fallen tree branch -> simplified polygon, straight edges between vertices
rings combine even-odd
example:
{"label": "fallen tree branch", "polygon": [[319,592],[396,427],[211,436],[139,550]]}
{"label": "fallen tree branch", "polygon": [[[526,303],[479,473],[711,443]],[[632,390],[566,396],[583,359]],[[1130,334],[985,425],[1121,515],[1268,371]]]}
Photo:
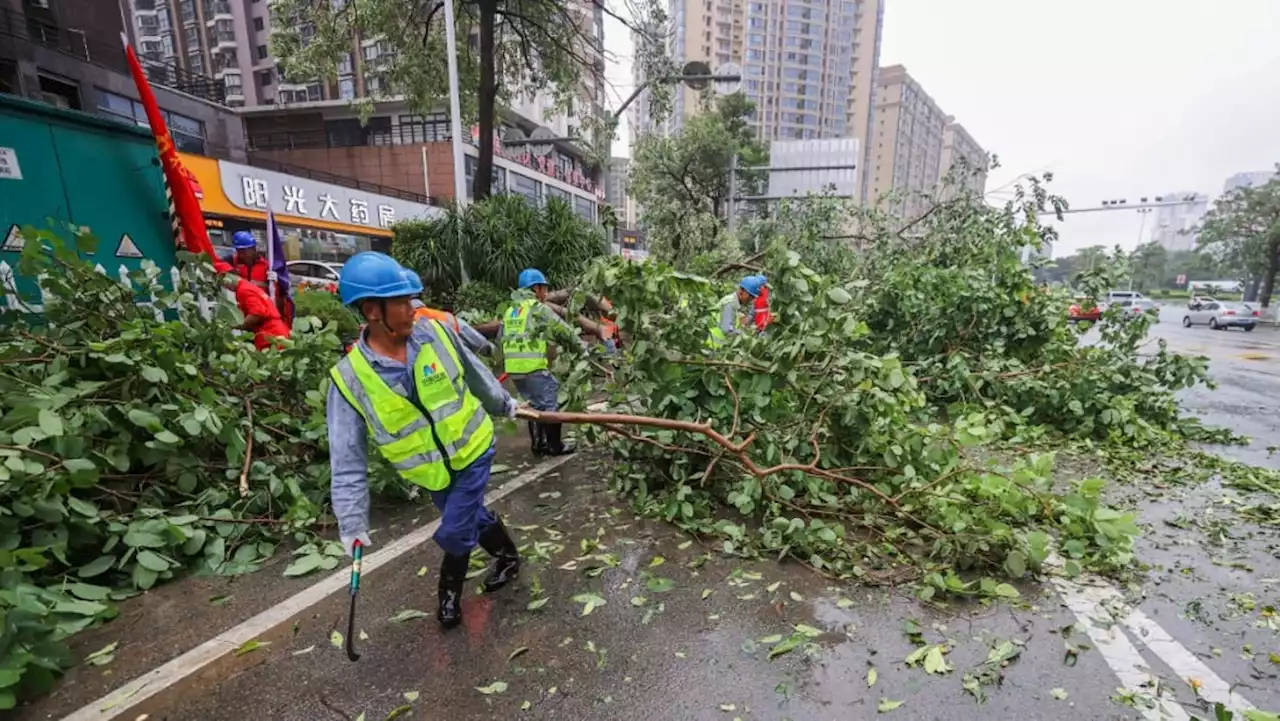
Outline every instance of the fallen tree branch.
{"label": "fallen tree branch", "polygon": [[[818,458],[809,464],[789,463],[778,464],[767,468],[761,468],[747,455],[746,450],[755,438],[755,433],[750,433],[741,443],[736,443],[712,428],[710,424],[661,418],[611,413],[587,413],[538,411],[528,408],[518,408],[517,417],[538,422],[599,425],[607,428],[625,425],[654,427],[700,434],[729,452],[752,475],[762,478],[786,471],[797,471],[856,486],[876,496],[890,506],[897,507],[895,500],[864,480],[831,472],[817,466]],[[816,429],[810,440],[817,447]],[[927,524],[917,521],[924,527],[935,530]]]}
{"label": "fallen tree branch", "polygon": [[239,489],[240,495],[243,499],[249,495],[248,476],[252,462],[253,442],[253,418],[252,405],[246,397],[244,404],[246,410],[249,429],[246,438],[246,446],[245,455],[239,479]]}

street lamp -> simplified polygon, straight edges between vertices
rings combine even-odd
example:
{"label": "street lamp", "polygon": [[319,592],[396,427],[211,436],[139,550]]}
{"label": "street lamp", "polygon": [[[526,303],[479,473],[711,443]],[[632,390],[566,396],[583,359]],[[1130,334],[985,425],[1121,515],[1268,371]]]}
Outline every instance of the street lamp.
{"label": "street lamp", "polygon": [[[449,81],[454,187],[456,208],[460,211],[465,207],[466,197],[465,166],[462,139],[460,101],[455,18],[453,0],[444,0],[446,34],[447,66]],[[459,258],[461,279],[464,285],[471,280],[461,250],[463,243],[459,242]],[[462,223],[456,225],[461,234]]]}
{"label": "street lamp", "polygon": [[[1143,207],[1136,209],[1141,217],[1141,221],[1138,236],[1138,246],[1142,245],[1143,232],[1147,215],[1154,210],[1150,207]],[[1129,275],[1128,286],[1128,290],[1133,290],[1133,282],[1134,270],[1131,264]],[[1145,198],[1142,200],[1145,202]]]}

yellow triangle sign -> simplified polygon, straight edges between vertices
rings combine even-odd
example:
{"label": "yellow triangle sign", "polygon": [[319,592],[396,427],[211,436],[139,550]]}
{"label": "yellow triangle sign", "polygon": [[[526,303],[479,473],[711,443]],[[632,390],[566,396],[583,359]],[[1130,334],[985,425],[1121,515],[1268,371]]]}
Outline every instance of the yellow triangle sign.
{"label": "yellow triangle sign", "polygon": [[21,251],[25,244],[25,239],[21,234],[19,227],[15,224],[12,224],[5,238],[3,245],[0,245],[0,251]]}

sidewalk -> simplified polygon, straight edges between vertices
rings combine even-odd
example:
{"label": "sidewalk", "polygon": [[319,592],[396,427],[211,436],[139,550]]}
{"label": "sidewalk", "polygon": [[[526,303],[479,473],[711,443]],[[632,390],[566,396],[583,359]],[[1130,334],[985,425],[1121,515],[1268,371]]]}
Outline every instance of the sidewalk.
{"label": "sidewalk", "polygon": [[[318,573],[298,578],[286,578],[281,574],[291,560],[288,547],[284,544],[260,571],[239,577],[190,577],[162,585],[120,604],[120,614],[116,619],[97,628],[87,630],[71,638],[72,657],[81,659],[111,644],[116,644],[109,664],[94,667],[83,663],[69,669],[56,683],[52,693],[14,712],[14,719],[57,719],[104,695],[125,682],[182,655],[220,633],[313,585],[326,574]],[[375,503],[372,515],[374,548],[437,519],[438,514],[425,494],[410,505],[398,507]],[[492,479],[495,486],[531,468],[538,459],[529,453],[527,435],[498,435],[498,465],[507,468]]]}

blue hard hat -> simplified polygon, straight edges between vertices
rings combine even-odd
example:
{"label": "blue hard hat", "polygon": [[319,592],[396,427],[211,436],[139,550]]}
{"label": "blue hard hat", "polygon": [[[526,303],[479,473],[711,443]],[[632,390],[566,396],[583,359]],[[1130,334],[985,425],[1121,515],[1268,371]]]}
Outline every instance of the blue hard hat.
{"label": "blue hard hat", "polygon": [[417,276],[389,256],[377,252],[367,251],[356,254],[344,264],[339,280],[339,294],[344,305],[350,305],[366,298],[393,298],[417,295],[423,292],[423,286]]}
{"label": "blue hard hat", "polygon": [[767,283],[767,281],[764,275],[752,275],[744,278],[738,286],[753,297],[759,297],[762,290]]}
{"label": "blue hard hat", "polygon": [[414,271],[406,268],[405,271],[410,279],[419,289],[419,293],[423,292],[425,287],[421,280],[420,275]]}
{"label": "blue hard hat", "polygon": [[527,289],[536,285],[549,285],[545,275],[539,270],[531,268],[527,268],[520,273],[518,277],[518,287],[521,289]]}
{"label": "blue hard hat", "polygon": [[238,250],[245,249],[253,249],[257,247],[257,242],[253,235],[248,231],[238,231],[233,234],[233,247]]}

